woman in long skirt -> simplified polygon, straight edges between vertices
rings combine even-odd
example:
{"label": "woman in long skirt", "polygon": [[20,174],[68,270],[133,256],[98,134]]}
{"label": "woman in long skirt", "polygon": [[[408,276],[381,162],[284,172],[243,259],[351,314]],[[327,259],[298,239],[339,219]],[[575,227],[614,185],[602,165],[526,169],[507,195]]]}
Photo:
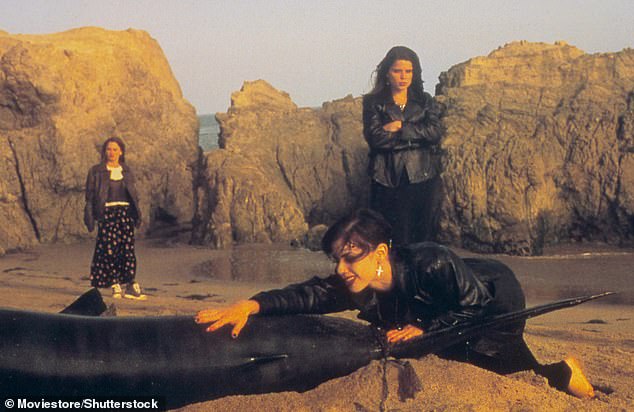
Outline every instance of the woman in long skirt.
{"label": "woman in long skirt", "polygon": [[[92,231],[97,220],[98,226],[96,245],[91,265],[91,285],[100,288],[112,288],[113,297],[145,300],[146,296],[141,291],[140,285],[135,281],[136,273],[136,259],[134,247],[134,229],[142,222],[133,172],[125,162],[125,145],[119,137],[111,137],[105,141],[102,147],[102,162],[92,167],[89,172],[86,183],[86,202],[84,221],[88,230]],[[126,285],[125,291],[121,288]]]}

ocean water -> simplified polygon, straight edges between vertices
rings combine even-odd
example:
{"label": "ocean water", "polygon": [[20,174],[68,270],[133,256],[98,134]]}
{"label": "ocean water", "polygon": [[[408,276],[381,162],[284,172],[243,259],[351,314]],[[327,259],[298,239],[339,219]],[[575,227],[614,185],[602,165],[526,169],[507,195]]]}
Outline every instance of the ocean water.
{"label": "ocean water", "polygon": [[199,120],[199,144],[204,151],[212,150],[218,148],[218,140],[219,126],[215,118],[215,114],[204,114],[198,116]]}

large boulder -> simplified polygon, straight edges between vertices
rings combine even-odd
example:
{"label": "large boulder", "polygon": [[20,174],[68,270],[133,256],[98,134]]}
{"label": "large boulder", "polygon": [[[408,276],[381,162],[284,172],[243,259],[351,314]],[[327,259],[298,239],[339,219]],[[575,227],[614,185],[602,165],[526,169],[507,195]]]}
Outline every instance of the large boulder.
{"label": "large boulder", "polygon": [[61,33],[46,35],[11,35],[0,31],[0,160],[0,218],[4,223],[0,229],[0,251],[28,246],[38,242],[61,240],[87,235],[82,220],[85,178],[89,167],[100,160],[99,151],[104,140],[113,135],[121,136],[127,144],[126,160],[136,171],[145,228],[151,228],[159,217],[178,222],[190,221],[193,213],[193,194],[192,177],[199,158],[197,135],[198,123],[194,108],[184,99],[180,88],[158,43],[145,32],[136,30],[112,31],[96,28],[82,28]]}
{"label": "large boulder", "polygon": [[443,241],[479,251],[530,254],[540,253],[543,244],[574,240],[599,240],[617,244],[630,241],[634,233],[634,50],[628,49],[618,53],[588,54],[563,42],[551,44],[515,42],[498,49],[485,57],[478,57],[457,65],[441,75],[436,95],[445,107],[444,121],[448,131],[442,143],[447,152],[444,180],[446,195],[441,233]]}
{"label": "large boulder", "polygon": [[216,116],[220,126],[219,149],[205,153],[204,164],[199,182],[199,201],[194,234],[194,241],[225,247],[237,242],[284,242],[302,238],[310,226],[324,222],[329,223],[349,210],[365,204],[368,183],[365,177],[367,158],[367,147],[362,137],[361,101],[350,97],[324,104],[321,108],[298,108],[286,93],[277,90],[267,83],[260,80],[245,83],[240,91],[232,94],[232,103],[227,113],[220,113]]}

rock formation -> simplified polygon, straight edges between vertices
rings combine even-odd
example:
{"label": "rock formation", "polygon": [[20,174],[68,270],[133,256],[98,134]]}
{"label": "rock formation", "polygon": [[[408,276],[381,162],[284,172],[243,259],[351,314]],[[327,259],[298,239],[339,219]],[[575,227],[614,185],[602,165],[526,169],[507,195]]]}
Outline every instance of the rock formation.
{"label": "rock formation", "polygon": [[[575,240],[600,240],[616,244],[630,241],[634,235],[634,51],[628,49],[618,53],[588,54],[561,41],[553,45],[518,42],[504,46],[485,57],[478,57],[455,66],[441,75],[436,98],[444,107],[446,169],[443,175],[446,195],[441,224],[441,242],[477,251],[522,254],[539,254],[544,244]],[[216,115],[221,127],[220,150],[205,153],[205,168],[201,175],[195,240],[222,247],[236,241],[284,241],[302,237],[308,226],[329,222],[355,207],[366,205],[369,182],[366,177],[367,147],[362,137],[361,100],[348,97],[317,109],[297,108],[286,94],[261,81],[246,83],[241,91],[233,94],[229,112]]]}
{"label": "rock formation", "polygon": [[0,218],[4,223],[0,229],[0,254],[7,250],[30,246],[39,241],[57,241],[87,235],[83,225],[84,185],[88,168],[100,160],[99,150],[103,141],[111,135],[121,136],[127,143],[126,161],[136,169],[145,228],[152,227],[158,218],[189,222],[193,213],[192,169],[198,160],[197,119],[193,107],[186,101],[157,42],[144,32],[135,30],[117,32],[94,28],[83,28],[50,35],[11,35],[0,31],[0,157],[3,166],[0,170]]}
{"label": "rock formation", "polygon": [[286,93],[278,91],[263,81],[245,82],[243,89],[232,95],[232,104],[227,113],[217,115],[221,130],[220,149],[205,153],[203,171],[200,179],[199,204],[194,233],[194,241],[210,243],[218,247],[228,246],[234,242],[251,242],[288,241],[303,237],[310,225],[331,221],[346,211],[365,203],[367,149],[362,137],[360,100],[349,97],[329,103],[318,109],[298,108]]}
{"label": "rock formation", "polygon": [[[0,31],[0,217],[6,224],[0,228],[0,253],[44,241],[60,241],[87,235],[82,222],[84,180],[89,167],[99,161],[99,148],[106,136],[121,135],[128,144],[127,161],[136,169],[146,230],[155,228],[158,221],[187,222],[194,216],[193,241],[221,247],[244,242],[306,241],[309,227],[328,223],[350,210],[367,204],[367,147],[362,137],[361,98],[346,97],[314,109],[297,107],[288,96],[262,81],[248,82],[233,97],[229,112],[216,115],[221,127],[220,149],[205,153],[200,170],[196,115],[191,105],[186,102],[158,44],[143,31],[114,32],[96,28],[84,28],[51,35],[11,35]],[[436,98],[444,107],[446,166],[443,176],[446,196],[441,224],[441,242],[478,251],[529,254],[539,254],[544,244],[563,241],[595,239],[617,244],[631,241],[634,234],[634,51],[629,49],[618,53],[590,54],[561,42],[553,45],[517,42],[455,66],[441,75]]]}
{"label": "rock formation", "polygon": [[630,240],[634,234],[634,50],[605,54],[587,54],[561,41],[553,45],[517,42],[502,47],[485,57],[478,57],[455,66],[441,75],[436,97],[446,108],[444,120],[448,130],[442,145],[448,152],[444,177],[446,197],[441,233],[444,241],[479,251],[530,254],[540,253],[542,245],[562,241],[591,239],[619,243]]}

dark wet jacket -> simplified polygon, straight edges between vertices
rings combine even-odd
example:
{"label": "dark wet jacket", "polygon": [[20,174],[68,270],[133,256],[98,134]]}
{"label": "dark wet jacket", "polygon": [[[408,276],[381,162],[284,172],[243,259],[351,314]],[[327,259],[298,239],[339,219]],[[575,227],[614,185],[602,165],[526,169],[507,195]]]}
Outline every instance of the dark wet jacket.
{"label": "dark wet jacket", "polygon": [[[92,231],[95,225],[95,221],[99,221],[103,219],[108,193],[110,176],[110,172],[107,168],[105,163],[100,163],[90,168],[87,178],[85,194],[86,203],[84,211],[84,222],[88,230]],[[124,163],[121,163],[124,184],[130,200],[130,210],[131,216],[134,220],[137,227],[141,224],[141,213],[139,207],[138,194],[136,188],[134,174],[129,166]]]}
{"label": "dark wet jacket", "polygon": [[[441,151],[439,146],[444,130],[439,118],[439,109],[434,100],[428,93],[423,93],[419,99],[410,92],[407,104],[403,111],[394,103],[391,94],[365,95],[363,99],[363,114],[364,136],[370,148],[369,176],[376,182],[387,187],[397,187],[406,174],[409,183],[419,183],[430,179],[440,173],[440,159]],[[398,120],[402,121],[402,129],[396,132],[388,132],[383,129],[383,125]]]}
{"label": "dark wet jacket", "polygon": [[[484,316],[506,313],[524,308],[524,297],[521,287],[510,269],[500,262],[489,259],[462,259],[446,247],[430,242],[426,242],[393,249],[390,255],[392,264],[394,284],[389,292],[374,291],[369,288],[357,295],[349,292],[340,276],[332,275],[323,279],[317,277],[303,283],[292,285],[282,289],[259,293],[252,298],[260,303],[260,314],[327,313],[355,309],[360,311],[358,317],[379,326],[391,328],[406,324],[412,324],[426,331],[431,331]],[[516,331],[521,334],[523,327]]]}

